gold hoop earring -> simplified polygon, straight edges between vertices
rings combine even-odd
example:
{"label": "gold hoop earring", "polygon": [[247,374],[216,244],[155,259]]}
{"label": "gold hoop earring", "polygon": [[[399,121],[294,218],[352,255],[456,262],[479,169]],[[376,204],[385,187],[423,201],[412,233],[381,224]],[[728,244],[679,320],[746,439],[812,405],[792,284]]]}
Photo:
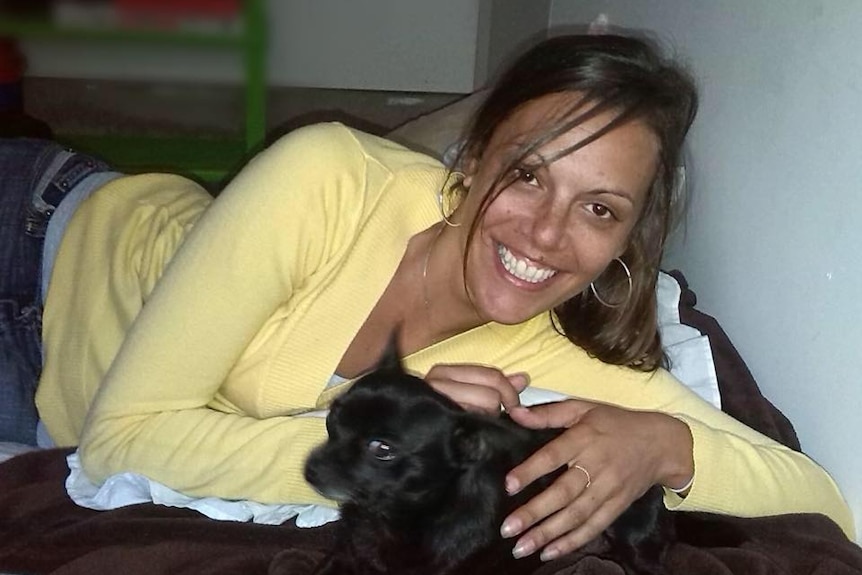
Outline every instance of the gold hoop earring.
{"label": "gold hoop earring", "polygon": [[459,223],[455,223],[449,220],[441,208],[441,216],[444,223],[448,226],[454,228],[460,227],[462,225]]}
{"label": "gold hoop earring", "polygon": [[613,259],[620,264],[625,272],[627,278],[628,288],[628,292],[626,298],[621,302],[613,304],[608,302],[600,296],[593,282],[590,283],[590,288],[594,297],[603,305],[609,308],[618,308],[626,305],[631,298],[633,290],[633,280],[629,268],[622,259],[618,258]]}
{"label": "gold hoop earring", "polygon": [[443,222],[450,227],[456,228],[461,226],[461,223],[452,222],[449,218],[453,214],[455,210],[451,208],[452,200],[452,196],[455,191],[468,189],[462,184],[466,176],[463,172],[454,171],[450,173],[450,182],[447,183],[444,189],[439,192],[438,197],[438,204]]}

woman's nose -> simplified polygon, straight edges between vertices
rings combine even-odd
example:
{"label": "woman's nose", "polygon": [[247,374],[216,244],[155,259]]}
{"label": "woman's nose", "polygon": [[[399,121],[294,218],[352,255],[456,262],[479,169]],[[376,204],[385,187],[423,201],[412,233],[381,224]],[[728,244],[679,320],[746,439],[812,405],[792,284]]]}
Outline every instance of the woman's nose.
{"label": "woman's nose", "polygon": [[533,215],[532,230],[533,241],[539,247],[547,249],[560,247],[568,230],[569,224],[569,211],[568,206],[560,205],[551,198],[547,198],[538,206]]}

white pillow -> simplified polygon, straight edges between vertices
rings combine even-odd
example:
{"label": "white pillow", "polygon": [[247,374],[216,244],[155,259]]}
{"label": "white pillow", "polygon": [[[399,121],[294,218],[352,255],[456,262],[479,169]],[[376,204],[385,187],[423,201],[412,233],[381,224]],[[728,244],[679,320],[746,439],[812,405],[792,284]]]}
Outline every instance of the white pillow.
{"label": "white pillow", "polygon": [[673,277],[660,271],[656,289],[657,295],[658,326],[663,349],[670,363],[669,370],[676,378],[718,409],[721,409],[721,401],[712,350],[707,336],[702,334],[696,329],[681,323],[679,313],[679,302],[681,294],[681,287]]}

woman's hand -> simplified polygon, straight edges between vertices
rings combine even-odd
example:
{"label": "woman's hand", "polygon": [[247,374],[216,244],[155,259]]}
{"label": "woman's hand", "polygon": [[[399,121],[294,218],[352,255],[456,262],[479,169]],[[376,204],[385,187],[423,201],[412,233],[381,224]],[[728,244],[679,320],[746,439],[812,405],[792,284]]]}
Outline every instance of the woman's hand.
{"label": "woman's hand", "polygon": [[496,415],[500,413],[501,406],[509,411],[520,405],[519,395],[529,384],[529,377],[523,373],[512,374],[508,376],[498,369],[486,366],[467,364],[437,364],[426,374],[425,379],[435,390],[445,395],[469,411],[478,411]]}
{"label": "woman's hand", "polygon": [[511,471],[506,478],[506,489],[511,495],[544,475],[564,466],[570,467],[544,491],[513,512],[504,522],[501,532],[504,537],[512,537],[527,531],[516,543],[514,551],[516,557],[526,556],[543,547],[542,560],[550,560],[580,547],[601,533],[634,501],[656,483],[676,488],[685,485],[693,474],[692,439],[686,424],[670,416],[655,412],[637,412],[614,406],[573,399],[529,408],[519,407],[510,410],[511,417],[519,424],[532,428],[568,428],[564,432]]}

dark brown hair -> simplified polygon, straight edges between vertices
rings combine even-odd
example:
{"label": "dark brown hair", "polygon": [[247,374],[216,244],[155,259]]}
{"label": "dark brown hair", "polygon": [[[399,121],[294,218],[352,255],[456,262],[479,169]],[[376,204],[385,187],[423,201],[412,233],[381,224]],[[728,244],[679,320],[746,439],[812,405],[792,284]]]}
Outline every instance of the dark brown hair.
{"label": "dark brown hair", "polygon": [[576,93],[573,103],[536,132],[537,136],[527,142],[499,173],[469,230],[472,238],[488,206],[511,182],[517,166],[537,149],[594,116],[611,111],[615,116],[604,128],[546,161],[550,162],[592,142],[622,124],[639,120],[652,130],[661,143],[657,173],[622,258],[632,273],[631,293],[622,267],[614,261],[594,284],[604,302],[622,304],[611,308],[598,301],[589,288],[555,308],[550,314],[556,328],[572,342],[604,362],[651,371],[662,365],[664,358],[658,334],[655,287],[664,244],[682,205],[677,196],[677,175],[682,162],[682,145],[697,110],[697,91],[691,78],[679,65],[663,58],[651,42],[633,37],[613,35],[558,36],[539,43],[515,61],[497,82],[469,124],[457,162],[481,158],[497,128],[523,104],[554,93]]}

